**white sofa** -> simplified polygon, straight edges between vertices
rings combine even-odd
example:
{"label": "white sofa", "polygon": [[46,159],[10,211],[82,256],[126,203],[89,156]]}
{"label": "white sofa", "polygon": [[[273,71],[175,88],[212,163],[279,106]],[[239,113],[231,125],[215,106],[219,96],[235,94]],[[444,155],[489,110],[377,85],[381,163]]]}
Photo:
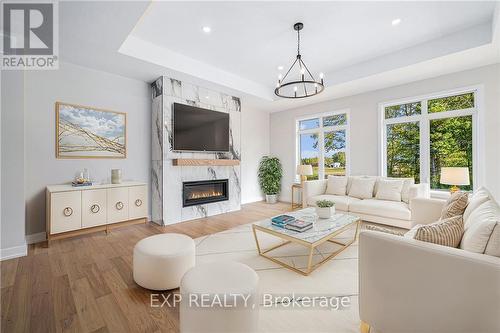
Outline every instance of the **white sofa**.
{"label": "white sofa", "polygon": [[[419,333],[489,333],[500,332],[500,256],[500,230],[490,232],[485,254],[471,252],[463,249],[463,239],[459,248],[448,247],[375,231],[361,231],[359,243],[359,310],[362,332],[400,333],[404,332]],[[443,201],[432,199],[418,199],[416,207],[431,207],[426,216],[419,216],[419,224],[427,224],[436,221],[440,216]],[[494,229],[500,228],[500,216],[497,215],[496,223]],[[466,219],[466,232],[470,222]],[[496,251],[489,250],[490,243]]]}
{"label": "white sofa", "polygon": [[[408,179],[366,176],[349,176],[345,195],[334,195],[326,193],[327,189],[328,180],[314,180],[304,182],[302,200],[303,207],[312,206],[316,206],[317,200],[329,200],[335,202],[335,210],[341,212],[348,212],[360,217],[362,220],[409,229],[415,224],[413,221],[427,219],[427,204],[431,210],[435,208],[444,201],[438,200],[437,202],[424,200],[417,201],[414,199],[426,199],[430,198],[430,193],[429,184],[413,184],[413,179]],[[406,200],[397,201],[379,200],[375,198],[378,187],[377,183],[380,179],[409,181]],[[373,197],[368,199],[359,199],[348,195],[353,178],[359,178],[374,179],[376,181],[373,192]]]}

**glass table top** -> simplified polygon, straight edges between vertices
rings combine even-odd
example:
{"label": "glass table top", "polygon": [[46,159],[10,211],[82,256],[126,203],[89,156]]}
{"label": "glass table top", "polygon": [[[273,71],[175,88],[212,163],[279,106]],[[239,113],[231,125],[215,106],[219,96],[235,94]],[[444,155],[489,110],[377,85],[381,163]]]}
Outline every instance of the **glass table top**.
{"label": "glass table top", "polygon": [[284,213],[285,215],[289,215],[301,220],[313,222],[313,227],[307,231],[299,232],[272,225],[270,218],[254,223],[256,225],[262,228],[304,241],[309,243],[313,243],[329,235],[334,233],[340,229],[359,220],[359,217],[347,214],[334,214],[330,219],[322,219],[317,216],[314,207],[305,208],[305,209]]}

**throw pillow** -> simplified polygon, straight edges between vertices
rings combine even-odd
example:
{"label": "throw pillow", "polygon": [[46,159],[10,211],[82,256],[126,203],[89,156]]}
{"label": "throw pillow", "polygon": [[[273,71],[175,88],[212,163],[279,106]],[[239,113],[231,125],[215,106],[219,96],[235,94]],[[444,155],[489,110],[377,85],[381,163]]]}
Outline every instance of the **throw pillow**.
{"label": "throw pillow", "polygon": [[376,194],[376,199],[383,200],[397,201],[400,202],[402,198],[402,194],[403,182],[402,180],[390,180],[378,179],[378,188]]}
{"label": "throw pillow", "polygon": [[499,257],[500,257],[500,222],[497,222],[491,234],[485,250],[485,254],[494,256]]}
{"label": "throw pillow", "polygon": [[488,242],[495,226],[500,219],[500,207],[492,200],[488,200],[473,211],[469,217],[469,223],[465,226],[465,230],[460,247],[461,249],[477,253],[484,253]]}
{"label": "throw pillow", "polygon": [[468,194],[465,192],[461,192],[457,191],[450,196],[443,209],[441,215],[441,219],[446,219],[457,215],[462,216],[467,206],[468,202]]}
{"label": "throw pillow", "polygon": [[351,186],[349,190],[349,196],[361,199],[369,199],[373,197],[373,191],[376,179],[364,178],[353,178]]}
{"label": "throw pillow", "polygon": [[465,210],[463,215],[465,227],[466,226],[468,225],[469,217],[473,211],[477,208],[482,204],[490,199],[490,194],[486,188],[482,187],[480,187],[470,198],[466,209]]}
{"label": "throw pillow", "polygon": [[366,229],[368,230],[381,232],[395,235],[402,236],[404,235],[404,232],[387,228],[377,226],[373,225],[366,225]]}
{"label": "throw pillow", "polygon": [[464,232],[463,220],[462,216],[458,215],[450,218],[440,220],[431,224],[425,225],[419,225],[415,226],[406,233],[404,237],[445,246],[454,247],[458,247]]}
{"label": "throw pillow", "polygon": [[347,177],[343,176],[328,176],[328,180],[326,194],[339,195],[345,196],[346,195],[347,183]]}

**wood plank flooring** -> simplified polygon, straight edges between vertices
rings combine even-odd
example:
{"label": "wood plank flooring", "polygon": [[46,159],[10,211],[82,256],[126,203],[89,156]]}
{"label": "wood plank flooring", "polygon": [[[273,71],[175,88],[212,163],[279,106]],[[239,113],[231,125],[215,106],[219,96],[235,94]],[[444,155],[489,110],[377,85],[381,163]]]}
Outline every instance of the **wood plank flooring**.
{"label": "wood plank flooring", "polygon": [[[60,240],[53,241],[48,249],[46,243],[30,244],[28,256],[0,262],[1,276],[1,332],[179,332],[178,309],[165,307],[157,308],[150,307],[150,296],[151,292],[135,284],[132,277],[132,250],[137,241],[151,235],[170,232],[182,233],[194,238],[218,232],[285,212],[290,210],[290,204],[284,203],[269,205],[263,202],[244,204],[241,211],[186,222],[164,227],[151,223],[114,229],[107,235],[101,232]],[[162,293],[167,297],[171,291]]]}

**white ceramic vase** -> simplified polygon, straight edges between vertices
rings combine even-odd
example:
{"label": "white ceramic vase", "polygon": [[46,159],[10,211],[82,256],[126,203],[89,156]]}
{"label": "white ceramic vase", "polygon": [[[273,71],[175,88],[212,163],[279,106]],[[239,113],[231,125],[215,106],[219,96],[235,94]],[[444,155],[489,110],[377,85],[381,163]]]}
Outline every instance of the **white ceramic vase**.
{"label": "white ceramic vase", "polygon": [[316,207],[316,212],[319,218],[326,219],[331,218],[335,213],[335,208],[334,206],[332,207]]}

